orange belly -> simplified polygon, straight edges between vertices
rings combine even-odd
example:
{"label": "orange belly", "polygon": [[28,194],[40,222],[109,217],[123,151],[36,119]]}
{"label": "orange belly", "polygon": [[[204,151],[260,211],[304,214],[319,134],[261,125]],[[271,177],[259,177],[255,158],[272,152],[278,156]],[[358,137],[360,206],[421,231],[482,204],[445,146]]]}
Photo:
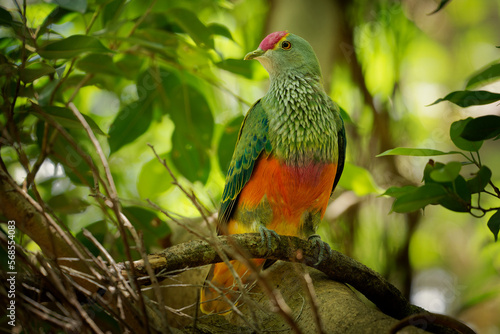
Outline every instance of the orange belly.
{"label": "orange belly", "polygon": [[227,230],[231,234],[255,232],[259,222],[265,224],[267,228],[273,230],[279,234],[300,236],[304,237],[303,228],[304,213],[320,214],[318,221],[323,217],[333,186],[337,165],[332,163],[313,163],[303,166],[289,166],[280,162],[275,157],[261,157],[256,163],[251,178],[240,193],[236,210],[251,211],[260,209],[264,204],[272,209],[272,215],[270,219],[266,216],[269,221],[254,222],[258,224],[249,224],[231,219]]}
{"label": "orange belly", "polygon": [[[256,232],[260,224],[264,224],[268,229],[273,230],[279,234],[305,237],[314,232],[316,225],[304,230],[303,224],[307,215],[313,215],[318,223],[323,216],[331,193],[337,168],[336,164],[311,164],[300,167],[294,167],[283,164],[273,157],[261,157],[256,163],[251,178],[244,187],[239,196],[238,202],[227,227],[227,233],[232,234]],[[207,278],[233,303],[237,303],[239,292],[229,268],[223,263],[218,263],[213,266]],[[201,310],[205,313],[227,313],[231,308],[227,302],[219,297],[219,292],[210,287],[205,287],[201,292]],[[252,282],[249,269],[239,261],[231,261],[235,271],[241,278],[242,284],[247,284]],[[261,268],[264,264],[265,259],[253,259],[255,266]]]}

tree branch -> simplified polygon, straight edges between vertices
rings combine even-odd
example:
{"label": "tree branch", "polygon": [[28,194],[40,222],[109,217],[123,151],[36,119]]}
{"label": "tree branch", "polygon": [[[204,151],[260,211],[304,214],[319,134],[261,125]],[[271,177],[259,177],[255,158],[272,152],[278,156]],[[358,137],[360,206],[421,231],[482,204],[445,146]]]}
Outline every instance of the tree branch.
{"label": "tree branch", "polygon": [[[319,249],[308,241],[292,236],[280,236],[279,240],[272,238],[271,247],[262,245],[261,236],[257,233],[218,236],[218,243],[231,259],[236,259],[235,254],[242,250],[248,254],[249,258],[263,258],[293,262],[301,262],[322,272],[333,280],[349,284],[364,295],[378,307],[382,312],[396,319],[403,319],[413,315],[428,321],[424,324],[437,333],[457,333],[452,329],[439,326],[441,324],[440,317],[410,303],[398,289],[376,272],[353,259],[335,250],[320,263],[316,265],[319,253]],[[174,246],[157,253],[148,256],[148,261],[159,281],[166,278],[174,271],[222,262],[221,257],[207,241],[196,240]],[[143,260],[133,261],[136,273],[140,275],[138,282],[142,285],[147,285],[151,282]],[[464,333],[475,333],[471,329],[456,320],[447,317],[447,322],[443,323]],[[127,276],[125,264],[121,262],[122,275]],[[464,327],[471,331],[461,331]],[[409,321],[402,323],[401,328]]]}
{"label": "tree branch", "polygon": [[[261,238],[259,234],[253,233],[218,237],[223,249],[230,255],[236,253],[229,238],[253,258],[263,258],[293,262],[299,262],[298,258],[302,258],[304,263],[323,272],[331,279],[349,284],[365,295],[368,299],[374,303],[385,313],[397,319],[401,319],[412,314],[426,312],[421,308],[411,304],[403,296],[399,290],[377,273],[353,259],[335,251],[318,265],[314,266],[317,261],[319,250],[310,243],[297,237],[287,236],[280,236],[280,240],[272,239],[271,249],[261,245]],[[149,255],[149,261],[153,270],[160,280],[167,277],[169,272],[190,267],[197,267],[223,261],[220,257],[206,241],[192,241],[187,243],[176,245],[161,252]],[[147,285],[150,281],[142,260],[134,261],[135,270],[141,277],[140,284]],[[127,275],[123,269],[122,274]]]}

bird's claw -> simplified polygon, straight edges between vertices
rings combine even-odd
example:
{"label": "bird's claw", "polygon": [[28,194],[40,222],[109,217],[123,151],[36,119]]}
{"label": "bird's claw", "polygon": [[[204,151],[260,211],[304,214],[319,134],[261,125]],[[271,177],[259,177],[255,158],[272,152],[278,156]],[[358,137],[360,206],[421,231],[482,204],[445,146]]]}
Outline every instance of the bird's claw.
{"label": "bird's claw", "polygon": [[270,253],[272,250],[272,237],[277,238],[275,239],[280,240],[280,237],[278,233],[272,230],[268,229],[264,226],[260,225],[262,226],[259,226],[259,234],[260,232],[262,246],[263,246],[267,247],[267,251],[266,255]]}
{"label": "bird's claw", "polygon": [[[315,234],[312,235],[308,237],[308,239],[315,246],[319,248],[319,250],[318,261],[313,265],[316,266],[324,260],[324,259],[333,255],[333,252],[331,248],[328,243],[324,242],[319,235]],[[328,254],[325,258],[325,252]]]}

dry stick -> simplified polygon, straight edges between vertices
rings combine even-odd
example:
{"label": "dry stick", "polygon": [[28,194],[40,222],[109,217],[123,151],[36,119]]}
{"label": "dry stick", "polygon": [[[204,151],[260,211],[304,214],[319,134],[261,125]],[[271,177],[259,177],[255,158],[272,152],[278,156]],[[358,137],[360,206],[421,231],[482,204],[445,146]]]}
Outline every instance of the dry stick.
{"label": "dry stick", "polygon": [[144,246],[143,239],[142,231],[140,231],[140,236],[134,228],[129,228],[133,236],[136,241],[136,244],[143,260],[144,260],[145,266],[152,283],[156,298],[158,299],[159,307],[162,317],[161,316],[162,326],[162,332],[172,333],[167,321],[167,315],[165,307],[165,303],[161,289],[158,281],[149,263],[147,254]]}
{"label": "dry stick", "polygon": [[[21,247],[16,244],[16,258],[24,262],[34,272],[38,272],[37,276],[48,281],[48,284],[56,288],[54,291],[58,292],[61,296],[65,296],[66,301],[70,302],[70,305],[74,305],[74,300],[72,304],[68,296],[68,290],[62,286],[58,276],[54,276],[52,270],[49,269],[45,263],[46,260],[42,257],[38,255],[37,258],[40,265],[46,269],[47,274],[45,275],[39,272],[39,267],[33,264],[33,263],[26,255]],[[60,301],[50,294],[46,294],[48,298],[54,302],[63,313],[70,319],[78,319],[82,312],[72,312],[73,315],[62,305]],[[100,295],[97,295],[100,303],[110,314],[115,315],[117,319],[120,319],[112,309],[110,309]],[[72,280],[68,282],[77,289],[87,295],[89,295],[88,291]],[[42,312],[35,312],[42,320],[47,318],[43,316],[47,313],[43,309]],[[6,246],[7,240],[4,235],[0,234],[0,239]],[[122,322],[129,330],[133,332],[133,330],[126,322]],[[21,293],[21,298],[31,298]],[[60,327],[65,328],[65,325]],[[77,300],[76,303],[80,304]]]}
{"label": "dry stick", "polygon": [[[300,273],[304,289],[306,291],[311,309],[314,319],[316,327],[318,333],[325,334],[325,333],[319,312],[317,297],[315,291],[312,279],[307,271],[304,270],[304,264],[300,267],[302,270],[301,272],[298,267],[295,268],[297,273]],[[302,259],[302,255],[300,251],[297,255],[297,259],[300,260]]]}
{"label": "dry stick", "polygon": [[43,261],[43,257],[39,254],[37,254],[37,258],[39,263],[40,263],[47,273],[47,275],[51,277],[53,283],[56,283],[55,287],[58,289],[61,294],[65,296],[70,304],[77,310],[79,314],[83,319],[96,333],[100,334],[104,334],[99,328],[95,322],[93,321],[77,299],[75,294],[73,290],[69,289],[63,285],[63,281],[59,279],[59,277],[55,276],[55,272]]}
{"label": "dry stick", "polygon": [[178,187],[190,200],[196,208],[199,213],[201,214],[203,221],[204,221],[208,224],[207,210],[201,206],[197,198],[192,191],[190,194],[178,181],[176,177],[171,170],[165,160],[160,157],[154,148],[154,146],[150,144],[147,144],[152,150],[154,154],[159,161],[166,169],[169,174],[173,180],[172,184]]}
{"label": "dry stick", "polygon": [[[210,243],[221,257],[236,281],[236,283],[242,293],[247,297],[247,294],[240,276],[236,272],[233,266],[229,261],[227,256],[218,243],[218,240],[213,230],[209,229],[212,238],[208,238],[198,233],[185,225],[180,223],[167,212],[163,210],[148,199],[148,202],[177,224],[184,228],[194,235],[207,242]],[[179,188],[194,205],[205,223],[209,226],[208,218],[206,214],[206,210],[201,206],[193,192],[189,193],[178,181],[176,177],[171,170],[164,159],[161,159],[152,145],[148,144],[156,157],[169,173],[173,181],[172,183]],[[255,319],[255,316],[252,312],[252,315]]]}
{"label": "dry stick", "polygon": [[[118,292],[119,296],[125,300],[127,300],[127,298],[124,294],[121,288],[119,288],[118,283],[121,282],[124,288],[132,296],[134,292],[126,281],[113,258],[109,253],[95,237],[87,230],[83,228],[83,235],[89,239],[99,250],[106,258],[109,261],[110,265],[117,277],[110,275],[109,267],[104,264],[102,260],[98,261],[107,269],[108,278],[111,283],[116,291]],[[128,324],[124,315],[124,311],[121,303],[117,304],[118,311],[116,311],[107,305],[109,304],[104,300],[102,296],[98,295],[97,294],[97,298],[101,305],[105,307],[107,311],[116,316],[116,318],[132,332],[134,331]],[[116,313],[120,311],[120,314]]]}
{"label": "dry stick", "polygon": [[[281,236],[279,240],[275,238],[271,239],[271,249],[262,246],[260,234],[254,233],[218,237],[220,243],[225,247],[230,247],[231,243],[228,239],[232,239],[253,258],[263,258],[296,262],[296,250],[302,250],[304,263],[325,273],[329,278],[350,284],[372,301],[385,313],[398,319],[402,319],[407,315],[424,312],[422,308],[410,304],[395,287],[377,273],[351,258],[346,256],[339,252],[333,251],[331,256],[326,257],[319,265],[315,266],[319,250],[307,241],[297,237]],[[210,244],[204,241],[197,240],[174,246],[158,253],[149,255],[149,259],[155,272],[176,270],[188,267],[196,267],[221,261],[219,254],[212,248]],[[145,277],[149,274],[144,270],[142,259],[134,262],[137,272]]]}
{"label": "dry stick", "polygon": [[53,316],[54,312],[46,308],[41,304],[25,296],[20,297],[29,305],[25,305],[27,311],[36,315],[41,319],[51,323],[69,332],[73,331],[77,325],[69,325],[73,319],[69,318],[61,320]]}
{"label": "dry stick", "polygon": [[[292,311],[280,293],[278,289],[273,289],[266,279],[262,275],[261,271],[251,260],[252,257],[246,252],[247,250],[239,246],[236,241],[232,239],[233,235],[229,235],[227,240],[237,253],[236,259],[241,262],[254,273],[256,274],[258,282],[263,290],[268,296],[273,306],[274,306],[272,311],[278,313],[288,324],[295,333],[300,334],[301,332],[292,315]],[[228,251],[228,254],[235,254],[232,252]],[[264,246],[265,249],[268,246]]]}
{"label": "dry stick", "polygon": [[[85,261],[86,259],[81,252],[75,245],[73,241],[68,235],[52,218],[52,217],[45,212],[38,202],[37,203],[34,199],[21,189],[19,187],[10,177],[6,177],[4,178],[10,186],[28,202],[30,203],[37,212],[43,216],[48,223],[47,229],[53,228],[71,250],[89,271],[95,275],[98,273]],[[44,249],[44,251],[49,251],[54,257],[57,253],[57,250],[53,249]]]}
{"label": "dry stick", "polygon": [[[115,213],[118,221],[118,225],[123,241],[127,260],[132,264],[132,258],[125,228],[125,222],[123,218],[124,216],[121,211],[117,192],[113,177],[112,176],[109,165],[101,147],[91,128],[83,116],[72,102],[67,105],[78,119],[86,131],[88,136],[97,152],[103,166],[108,184],[103,183],[107,193],[111,200],[111,204],[108,204]],[[137,295],[140,306],[143,313],[145,330],[148,334],[150,330],[146,307],[141,290],[138,284],[134,268],[130,268],[131,272],[133,278],[131,282],[137,290]]]}
{"label": "dry stick", "polygon": [[[88,230],[84,229],[83,230],[83,235],[89,239],[99,250],[106,258],[109,262],[114,271],[117,275],[118,277],[118,281],[125,282],[126,282],[126,280],[123,276],[121,272],[118,268],[117,264],[113,258],[109,253],[95,238]],[[127,290],[130,295],[134,295],[135,292],[132,290],[129,284],[124,284],[125,289]],[[117,288],[119,287],[115,285],[115,289],[116,287],[118,292],[122,290]],[[114,284],[116,281],[114,278],[112,281]]]}
{"label": "dry stick", "polygon": [[[99,302],[100,307],[101,307],[116,319],[133,334],[134,330],[128,323],[126,317],[123,317],[124,312],[122,312],[121,317],[118,313],[118,312],[108,305],[108,303],[98,294],[92,297]],[[88,296],[89,296],[88,291],[84,291],[84,289],[80,285],[75,282],[70,281],[70,282],[75,289],[79,291]],[[122,309],[119,310],[122,311]]]}
{"label": "dry stick", "polygon": [[[189,232],[203,240],[212,246],[213,248],[221,258],[220,262],[224,262],[228,267],[231,273],[235,279],[238,287],[239,287],[243,294],[248,295],[244,286],[243,282],[241,281],[241,277],[237,274],[226,253],[222,248],[218,242],[218,238],[211,239],[198,233],[194,230],[176,220],[171,214],[164,210],[154,203],[148,199],[147,201],[152,207],[161,212],[175,223],[180,226],[184,228]],[[229,303],[229,304],[236,314],[242,316],[242,320],[247,323],[247,321],[237,309],[233,303]],[[254,328],[250,323],[250,327],[257,331],[257,328]],[[186,269],[185,267],[183,268],[178,268],[178,270],[182,270]],[[168,166],[165,167],[168,168]]]}
{"label": "dry stick", "polygon": [[[214,232],[210,228],[211,238],[209,239],[202,236],[200,238],[210,244],[221,257],[223,261],[228,267],[235,280],[240,292],[242,293],[244,297],[249,298],[247,290],[245,288],[240,276],[236,272],[233,266],[229,261],[226,255],[227,252],[222,249]],[[190,193],[185,190],[183,186],[179,184],[176,177],[166,163],[165,159],[161,159],[151,144],[148,144],[157,158],[167,170],[173,180],[173,184],[177,186],[191,201],[195,206],[201,215],[203,220],[208,224],[208,219],[202,207],[199,203],[194,193]],[[283,314],[284,318],[290,323],[293,329],[297,328],[291,315],[288,305],[284,302],[278,292],[276,296],[272,289],[263,289],[268,293],[270,298],[274,301],[279,313]],[[250,308],[250,313],[253,319],[254,323],[258,323],[256,314],[252,308]],[[258,281],[265,286],[269,286],[267,283],[260,274],[257,277]],[[238,249],[237,245],[233,244],[233,247],[244,256],[244,252],[240,249]],[[166,216],[172,219],[170,215],[156,206],[156,208],[161,210]],[[231,309],[236,310],[235,304],[230,303]],[[255,268],[253,261],[249,267]],[[174,218],[173,221],[179,224]],[[246,257],[244,262],[248,262]],[[254,272],[259,272],[258,270],[254,270]],[[184,228],[188,228],[181,224]],[[193,233],[198,236],[200,234]],[[242,320],[246,322],[246,318]],[[236,314],[240,315],[237,311]]]}
{"label": "dry stick", "polygon": [[71,136],[59,123],[54,120],[52,116],[48,114],[39,106],[35,104],[32,104],[32,108],[37,112],[41,114],[44,118],[46,120],[67,140],[70,145],[78,154],[85,162],[89,167],[93,174],[94,179],[99,183],[104,184],[104,180],[101,177],[99,173],[90,156],[80,148],[80,147]]}
{"label": "dry stick", "polygon": [[[119,295],[114,297],[119,299],[119,302],[115,304],[118,310],[111,308],[101,295],[97,294],[93,295],[87,291],[83,291],[83,287],[71,281],[70,282],[75,288],[89,297],[97,300],[104,309],[118,320],[122,326],[126,327],[130,332],[134,332],[134,330],[127,321],[121,300],[129,301],[129,297],[124,295],[123,289],[118,286],[119,282],[130,295],[134,295],[134,292],[131,287],[122,275],[120,270],[118,270],[116,263],[112,257],[107,251],[95,238],[89,231],[84,229],[83,233],[108,259],[114,269],[114,273],[118,276],[118,281],[115,276],[111,275],[109,268],[102,260],[101,257],[97,258],[86,248],[83,249],[88,253],[89,258],[100,268],[107,277],[106,278],[113,286]],[[95,286],[98,286],[104,289],[106,288],[97,282],[93,282]],[[102,276],[96,278],[101,281],[104,280]],[[130,304],[129,309],[133,308]],[[109,283],[107,288],[109,289]]]}
{"label": "dry stick", "polygon": [[77,85],[71,96],[68,100],[66,104],[67,107],[74,99],[78,93],[81,88],[91,79],[92,79],[94,75],[95,74],[89,73],[85,75],[85,76]]}
{"label": "dry stick", "polygon": [[[260,330],[257,328],[247,320],[243,313],[236,307],[236,303],[234,303],[229,299],[225,293],[224,293],[217,287],[211,282],[208,282],[209,286],[212,288],[221,296],[224,301],[230,305],[232,310],[237,314],[238,314],[243,321],[257,333],[260,333]],[[222,314],[227,312],[223,311],[219,313],[216,314]]]}

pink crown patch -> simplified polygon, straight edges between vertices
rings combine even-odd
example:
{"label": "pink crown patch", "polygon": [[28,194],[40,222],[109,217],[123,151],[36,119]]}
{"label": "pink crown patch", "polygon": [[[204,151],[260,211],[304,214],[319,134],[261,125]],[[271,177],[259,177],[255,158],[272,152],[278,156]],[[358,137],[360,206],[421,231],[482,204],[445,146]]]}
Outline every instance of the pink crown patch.
{"label": "pink crown patch", "polygon": [[278,32],[273,32],[263,39],[259,46],[260,49],[265,51],[274,48],[275,44],[285,36],[288,35],[288,31],[280,31]]}

